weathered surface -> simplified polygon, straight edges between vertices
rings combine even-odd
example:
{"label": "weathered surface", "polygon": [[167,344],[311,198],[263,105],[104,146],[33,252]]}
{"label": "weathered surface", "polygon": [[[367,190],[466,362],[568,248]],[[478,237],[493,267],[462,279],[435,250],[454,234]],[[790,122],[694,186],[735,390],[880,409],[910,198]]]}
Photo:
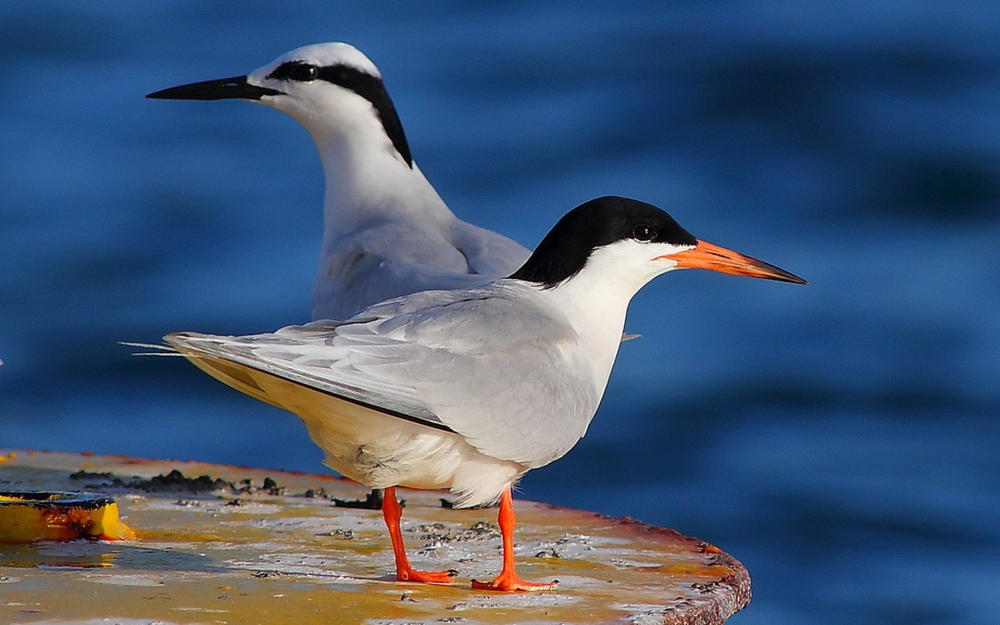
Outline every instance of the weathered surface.
{"label": "weathered surface", "polygon": [[400,490],[407,503],[403,519],[404,534],[414,567],[435,570],[457,568],[461,575],[448,587],[393,582],[393,556],[379,512],[334,507],[329,498],[363,498],[368,489],[339,478],[202,464],[60,453],[0,452],[0,488],[104,492],[115,497],[124,519],[140,536],[136,540],[109,542],[84,540],[0,546],[0,623],[82,622],[109,617],[128,623],[526,623],[720,623],[749,602],[750,576],[740,563],[716,548],[678,533],[632,521],[523,501],[516,502],[518,572],[529,581],[560,580],[558,591],[538,593],[498,594],[470,590],[469,579],[491,579],[499,570],[500,554],[495,509],[453,510],[441,508],[441,493]]}

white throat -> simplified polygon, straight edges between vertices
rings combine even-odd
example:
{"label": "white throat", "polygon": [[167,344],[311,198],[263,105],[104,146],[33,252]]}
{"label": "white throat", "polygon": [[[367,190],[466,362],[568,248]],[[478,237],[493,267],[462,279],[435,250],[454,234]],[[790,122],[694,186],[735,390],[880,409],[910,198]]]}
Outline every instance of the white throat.
{"label": "white throat", "polygon": [[593,367],[594,378],[603,391],[607,383],[622,339],[628,307],[633,296],[646,284],[656,276],[676,268],[676,264],[668,260],[650,261],[656,254],[640,242],[620,242],[594,250],[585,267],[580,272],[556,286],[542,292],[564,311],[588,353]]}
{"label": "white throat", "polygon": [[378,121],[370,114],[371,119],[319,135],[313,134],[321,157],[326,183],[324,210],[327,236],[339,236],[379,221],[405,221],[418,219],[426,225],[444,222],[455,218],[415,163],[410,167],[393,147]]}
{"label": "white throat", "polygon": [[324,203],[325,241],[383,221],[405,222],[412,221],[434,226],[456,219],[415,163],[410,167],[391,143],[373,106],[364,98],[332,85],[328,91],[311,98],[284,100],[282,96],[266,104],[283,111],[301,123],[309,132],[317,146],[323,166],[326,186]]}

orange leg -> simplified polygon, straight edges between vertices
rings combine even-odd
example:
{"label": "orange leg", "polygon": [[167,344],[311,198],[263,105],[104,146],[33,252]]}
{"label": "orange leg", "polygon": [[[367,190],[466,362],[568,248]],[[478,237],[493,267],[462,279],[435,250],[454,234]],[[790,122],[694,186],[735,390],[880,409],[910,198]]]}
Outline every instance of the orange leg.
{"label": "orange leg", "polygon": [[514,591],[528,591],[547,590],[555,588],[558,582],[554,581],[550,583],[536,583],[526,582],[520,579],[515,570],[513,543],[513,536],[515,525],[515,517],[513,509],[512,497],[509,487],[501,495],[498,518],[502,539],[502,553],[503,561],[501,573],[491,582],[481,582],[473,580],[471,586],[475,589],[509,592]]}
{"label": "orange leg", "polygon": [[413,569],[406,555],[400,525],[400,521],[402,514],[402,508],[397,500],[394,487],[389,487],[384,490],[382,508],[384,519],[387,526],[394,553],[397,581],[428,583],[447,583],[457,575],[457,571],[426,572]]}

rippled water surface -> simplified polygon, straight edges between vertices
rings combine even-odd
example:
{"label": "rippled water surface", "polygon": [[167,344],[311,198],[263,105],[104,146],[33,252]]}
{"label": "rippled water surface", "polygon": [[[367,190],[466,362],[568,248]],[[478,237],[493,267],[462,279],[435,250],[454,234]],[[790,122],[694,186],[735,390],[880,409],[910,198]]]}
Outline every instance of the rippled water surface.
{"label": "rippled water surface", "polygon": [[754,601],[733,623],[998,623],[1000,615],[1000,324],[1000,6],[994,2],[736,2],[636,3],[626,9],[599,4],[405,7],[369,3],[339,8],[324,2],[277,6],[239,3],[6,3],[0,6],[0,185],[0,447],[74,450],[318,471],[321,457],[295,417],[237,394],[176,359],[136,359],[118,341],[154,341],[171,330],[254,333],[305,320],[321,228],[322,177],[314,146],[301,126],[273,110],[241,102],[167,102],[142,99],[150,91],[187,82],[243,74],[302,44],[334,40],[353,42],[380,65],[420,166],[458,215],[533,246],[564,211],[608,192],[636,197],[665,208],[697,236],[773,262],[811,280],[808,288],[687,271],[659,278],[634,299],[627,328],[643,337],[623,345],[604,403],[588,435],[566,458],[525,477],[522,496],[666,525],[717,544],[745,563],[754,578]]}

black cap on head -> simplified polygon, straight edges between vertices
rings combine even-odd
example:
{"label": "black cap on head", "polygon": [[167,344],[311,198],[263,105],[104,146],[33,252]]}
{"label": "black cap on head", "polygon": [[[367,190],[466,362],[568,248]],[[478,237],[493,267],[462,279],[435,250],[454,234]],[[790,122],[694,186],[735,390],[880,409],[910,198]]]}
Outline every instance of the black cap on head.
{"label": "black cap on head", "polygon": [[575,208],[560,219],[539,244],[525,264],[509,277],[540,284],[545,288],[551,288],[579,272],[585,265],[593,250],[624,239],[695,246],[698,240],[659,207],[640,201],[616,196],[606,196],[591,200]]}

